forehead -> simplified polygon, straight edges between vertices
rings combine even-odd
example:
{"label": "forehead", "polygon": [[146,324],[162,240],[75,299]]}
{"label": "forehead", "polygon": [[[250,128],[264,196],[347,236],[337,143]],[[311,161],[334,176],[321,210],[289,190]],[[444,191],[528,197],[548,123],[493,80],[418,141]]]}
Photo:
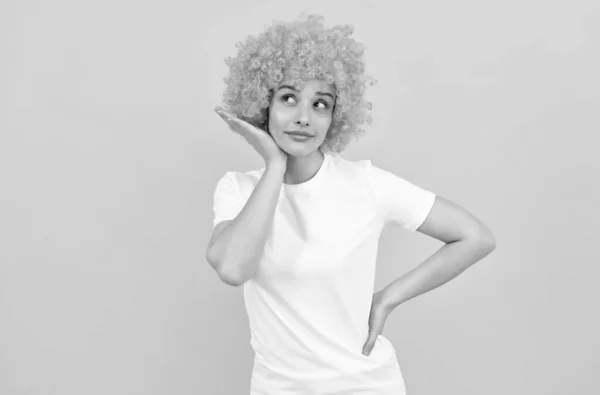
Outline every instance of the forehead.
{"label": "forehead", "polygon": [[[324,79],[318,79],[314,78],[316,79],[311,79],[304,81],[304,86],[302,90],[304,92],[314,92],[318,91],[323,92],[328,92],[335,95],[335,88]],[[291,86],[295,87],[296,89],[300,88],[298,86],[294,85],[290,79],[284,79],[277,89],[281,89],[284,85]]]}

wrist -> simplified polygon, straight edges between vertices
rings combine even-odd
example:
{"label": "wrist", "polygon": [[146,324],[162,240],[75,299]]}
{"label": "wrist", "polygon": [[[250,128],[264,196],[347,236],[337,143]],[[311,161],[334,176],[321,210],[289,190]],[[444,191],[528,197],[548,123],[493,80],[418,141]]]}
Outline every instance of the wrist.
{"label": "wrist", "polygon": [[271,161],[266,164],[266,171],[273,173],[279,174],[283,177],[284,174],[286,169],[286,165],[285,163],[281,163],[277,161]]}
{"label": "wrist", "polygon": [[393,310],[400,304],[397,299],[394,295],[391,288],[388,286],[383,289],[379,292],[379,296],[381,300],[381,304],[385,307],[386,310],[391,311]]}

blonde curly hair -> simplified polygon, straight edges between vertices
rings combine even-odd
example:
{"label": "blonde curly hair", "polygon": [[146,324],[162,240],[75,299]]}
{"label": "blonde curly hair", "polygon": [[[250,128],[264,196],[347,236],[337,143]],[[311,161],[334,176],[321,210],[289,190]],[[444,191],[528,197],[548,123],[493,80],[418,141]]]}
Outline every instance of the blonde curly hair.
{"label": "blonde curly hair", "polygon": [[372,86],[378,81],[364,74],[365,66],[362,58],[363,46],[350,37],[353,32],[352,25],[337,25],[331,29],[327,29],[323,26],[324,18],[320,15],[300,13],[297,21],[287,22],[275,20],[270,28],[257,36],[248,36],[245,43],[240,42],[236,44],[238,51],[236,57],[226,57],[225,62],[229,67],[230,74],[224,80],[226,87],[223,97],[223,106],[243,120],[268,132],[269,109],[273,93],[286,76],[301,91],[304,87],[304,81],[315,78],[325,80],[335,88],[337,98],[334,106],[331,124],[324,141],[320,148],[322,152],[341,153],[353,137],[357,137],[366,131],[361,127],[364,123],[371,124],[371,117],[368,113],[372,107],[371,103],[365,101],[364,94],[367,83]]}

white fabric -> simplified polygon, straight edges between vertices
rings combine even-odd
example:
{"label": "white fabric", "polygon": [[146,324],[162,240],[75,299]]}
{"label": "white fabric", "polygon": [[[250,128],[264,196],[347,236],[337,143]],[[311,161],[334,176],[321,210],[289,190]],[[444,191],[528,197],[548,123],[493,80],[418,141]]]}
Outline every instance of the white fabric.
{"label": "white fabric", "polygon": [[[379,335],[370,356],[362,355],[362,348],[368,336],[368,322],[374,287],[376,257],[380,233],[385,225],[396,225],[413,232],[422,224],[434,204],[435,194],[375,165],[369,160],[349,161],[340,156],[327,153],[323,164],[316,175],[306,182],[294,185],[282,184],[271,230],[267,240],[256,277],[243,284],[243,294],[251,332],[251,345],[255,353],[250,395],[405,395],[405,388],[394,347],[386,337]],[[265,167],[247,172],[228,172],[218,181],[214,196],[214,226],[221,221],[235,218],[241,210],[264,172]]]}

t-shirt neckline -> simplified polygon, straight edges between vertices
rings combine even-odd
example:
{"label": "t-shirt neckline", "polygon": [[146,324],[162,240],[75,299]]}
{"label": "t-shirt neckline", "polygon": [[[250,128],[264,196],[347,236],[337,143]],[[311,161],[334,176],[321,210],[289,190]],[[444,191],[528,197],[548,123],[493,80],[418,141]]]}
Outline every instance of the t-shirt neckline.
{"label": "t-shirt neckline", "polygon": [[285,189],[287,191],[294,191],[305,190],[312,187],[314,185],[319,182],[323,175],[326,171],[326,168],[329,163],[329,155],[324,153],[324,158],[322,163],[319,169],[315,175],[310,179],[304,182],[297,184],[287,184],[282,182],[282,189]]}

